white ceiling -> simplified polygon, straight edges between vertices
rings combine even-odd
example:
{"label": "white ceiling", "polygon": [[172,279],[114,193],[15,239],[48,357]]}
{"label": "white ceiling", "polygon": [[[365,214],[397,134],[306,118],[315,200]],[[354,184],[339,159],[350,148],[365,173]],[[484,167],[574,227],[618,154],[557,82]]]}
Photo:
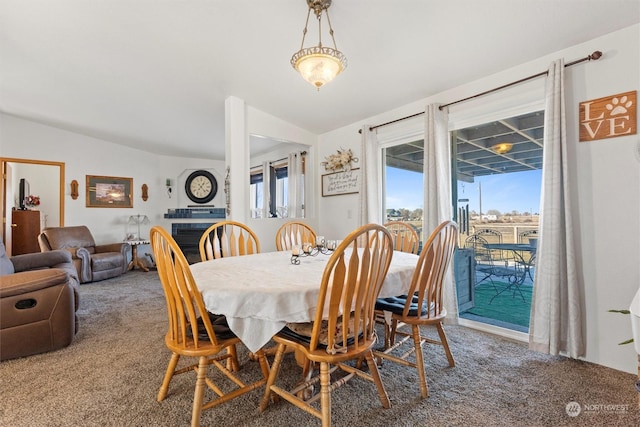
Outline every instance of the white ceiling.
{"label": "white ceiling", "polygon": [[[318,92],[300,77],[289,64],[290,56],[299,49],[307,10],[306,0],[0,0],[0,111],[99,138],[161,154],[217,159],[224,159],[224,99],[231,95],[244,99],[247,104],[318,134],[355,122],[633,24],[640,22],[640,0],[334,0],[329,12],[338,48],[348,57],[348,66],[344,73]],[[307,45],[317,42],[310,28]]]}

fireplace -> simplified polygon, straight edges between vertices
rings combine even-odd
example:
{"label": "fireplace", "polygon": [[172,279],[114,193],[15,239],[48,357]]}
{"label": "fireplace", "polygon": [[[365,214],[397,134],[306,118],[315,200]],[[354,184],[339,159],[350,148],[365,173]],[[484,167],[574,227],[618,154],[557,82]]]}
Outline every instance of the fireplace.
{"label": "fireplace", "polygon": [[213,223],[172,223],[172,236],[184,254],[189,264],[200,262],[199,245],[199,240],[203,233]]}
{"label": "fireplace", "polygon": [[[188,262],[192,264],[200,261],[199,249],[198,247],[200,238],[206,229],[214,223],[225,219],[225,208],[216,208],[212,206],[194,207],[170,209],[164,214],[164,218],[169,219],[181,219],[185,222],[176,223],[172,223],[171,232],[172,236],[183,252]],[[210,219],[210,222],[196,222],[201,221]]]}

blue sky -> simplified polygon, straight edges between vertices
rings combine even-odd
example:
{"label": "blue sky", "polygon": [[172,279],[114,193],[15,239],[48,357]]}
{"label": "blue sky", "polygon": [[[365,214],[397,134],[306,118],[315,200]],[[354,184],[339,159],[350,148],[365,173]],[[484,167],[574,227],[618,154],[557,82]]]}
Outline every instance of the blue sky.
{"label": "blue sky", "polygon": [[[469,210],[479,211],[479,196],[478,181],[482,185],[482,210],[485,214],[489,209],[495,209],[503,213],[515,210],[521,213],[528,212],[539,213],[541,170],[491,175],[476,178],[475,183],[458,183],[458,199],[469,199]],[[387,186],[386,193],[386,207],[398,209],[403,208],[411,210],[423,207],[423,187],[422,174],[395,168],[387,168],[386,175]]]}

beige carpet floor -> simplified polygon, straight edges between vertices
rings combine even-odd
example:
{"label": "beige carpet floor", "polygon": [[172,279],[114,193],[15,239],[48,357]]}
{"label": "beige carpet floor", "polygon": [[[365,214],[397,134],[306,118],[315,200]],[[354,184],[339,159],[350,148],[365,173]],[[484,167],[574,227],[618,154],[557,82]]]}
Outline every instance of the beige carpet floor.
{"label": "beige carpet floor", "polygon": [[[456,368],[449,368],[441,347],[428,346],[425,351],[430,397],[420,400],[415,371],[385,361],[381,373],[393,407],[386,410],[381,407],[373,384],[356,378],[333,393],[332,416],[334,426],[415,426],[419,425],[466,426],[640,426],[640,415],[634,375],[579,361],[532,352],[523,344],[458,326],[448,326],[447,331],[456,363]],[[167,399],[156,402],[156,395],[170,356],[162,340],[166,329],[166,308],[157,273],[133,271],[117,278],[81,286],[80,330],[71,346],[58,351],[0,363],[0,425],[9,427],[70,426],[189,426],[195,377],[189,373],[173,379]],[[202,413],[202,426],[319,426],[315,418],[285,402],[272,405],[263,414],[257,409],[262,393],[261,389]],[[257,364],[248,360],[246,350],[240,348],[242,374],[248,381],[260,375]],[[285,368],[292,373],[291,380],[298,380],[296,363],[288,356]],[[567,415],[567,405],[581,412],[575,416]]]}

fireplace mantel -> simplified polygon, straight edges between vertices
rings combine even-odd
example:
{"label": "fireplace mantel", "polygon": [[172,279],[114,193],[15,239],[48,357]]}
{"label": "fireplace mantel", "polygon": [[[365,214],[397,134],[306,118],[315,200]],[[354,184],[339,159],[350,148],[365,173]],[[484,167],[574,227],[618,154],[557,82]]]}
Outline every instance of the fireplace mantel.
{"label": "fireplace mantel", "polygon": [[186,219],[190,218],[195,219],[225,219],[225,208],[203,207],[199,207],[197,208],[184,208],[168,209],[167,213],[164,214],[164,218],[168,219],[177,218]]}

